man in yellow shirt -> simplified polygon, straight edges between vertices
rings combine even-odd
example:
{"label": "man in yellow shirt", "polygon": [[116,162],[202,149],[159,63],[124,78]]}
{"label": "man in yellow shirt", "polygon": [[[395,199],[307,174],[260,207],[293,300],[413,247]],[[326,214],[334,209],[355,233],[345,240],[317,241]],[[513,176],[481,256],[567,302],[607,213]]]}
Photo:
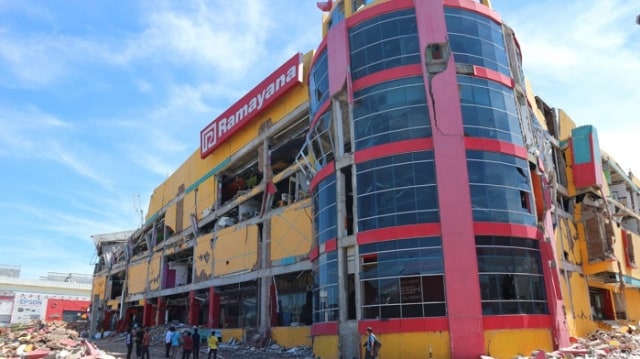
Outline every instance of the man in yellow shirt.
{"label": "man in yellow shirt", "polygon": [[208,339],[208,346],[209,348],[208,359],[211,359],[211,356],[213,352],[213,359],[217,359],[218,339],[215,335],[215,331],[212,331],[210,336]]}

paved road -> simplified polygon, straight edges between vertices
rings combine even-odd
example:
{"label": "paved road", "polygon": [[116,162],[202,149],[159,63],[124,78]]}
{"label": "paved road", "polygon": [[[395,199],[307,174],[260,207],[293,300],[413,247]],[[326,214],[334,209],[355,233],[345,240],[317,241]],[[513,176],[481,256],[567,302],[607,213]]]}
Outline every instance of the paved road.
{"label": "paved road", "polygon": [[[233,346],[222,344],[218,352],[217,359],[266,359],[289,358],[313,358],[312,356],[302,353],[283,353],[275,351],[259,350],[238,346]],[[117,336],[93,341],[93,342],[99,349],[104,351],[108,354],[120,359],[126,359],[126,349],[123,336]],[[163,343],[152,344],[150,347],[150,359],[158,359],[165,358],[165,348]],[[202,349],[199,359],[207,359],[207,353]],[[182,353],[179,352],[175,359],[182,359]],[[132,359],[136,359],[135,352],[135,348],[132,354]],[[194,359],[192,355],[189,359]]]}

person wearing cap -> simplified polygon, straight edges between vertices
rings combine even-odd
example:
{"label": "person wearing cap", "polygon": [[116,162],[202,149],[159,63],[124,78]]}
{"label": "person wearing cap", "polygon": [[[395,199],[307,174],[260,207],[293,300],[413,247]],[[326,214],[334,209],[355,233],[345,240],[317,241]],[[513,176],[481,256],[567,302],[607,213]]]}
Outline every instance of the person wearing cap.
{"label": "person wearing cap", "polygon": [[372,327],[367,327],[366,331],[367,333],[367,340],[365,344],[365,359],[375,359],[377,355],[377,353],[375,350],[375,344],[377,340],[377,339],[373,331]]}

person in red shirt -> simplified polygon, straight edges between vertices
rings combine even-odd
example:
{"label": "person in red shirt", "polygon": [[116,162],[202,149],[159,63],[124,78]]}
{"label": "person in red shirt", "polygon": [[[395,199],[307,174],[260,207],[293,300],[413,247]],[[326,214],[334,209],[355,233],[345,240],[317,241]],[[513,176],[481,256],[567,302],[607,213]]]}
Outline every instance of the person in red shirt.
{"label": "person in red shirt", "polygon": [[147,326],[144,331],[143,337],[141,343],[141,358],[144,359],[146,354],[146,359],[150,359],[149,348],[150,343],[151,339],[150,330]]}
{"label": "person in red shirt", "polygon": [[189,359],[191,354],[193,350],[193,340],[191,335],[188,331],[184,331],[183,336],[183,352],[182,359]]}

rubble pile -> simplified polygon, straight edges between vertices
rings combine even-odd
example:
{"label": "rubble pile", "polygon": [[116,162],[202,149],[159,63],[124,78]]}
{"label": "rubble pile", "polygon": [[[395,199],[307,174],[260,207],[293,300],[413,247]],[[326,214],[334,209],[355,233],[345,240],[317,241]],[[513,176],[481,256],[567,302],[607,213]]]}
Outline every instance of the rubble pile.
{"label": "rubble pile", "polygon": [[78,332],[67,328],[67,323],[59,321],[44,323],[40,321],[35,321],[25,325],[8,330],[0,335],[0,358],[24,358],[35,359],[47,357],[48,358],[63,358],[72,359],[86,357],[100,357],[100,355],[92,345],[84,340],[79,338]]}
{"label": "rubble pile", "polygon": [[[640,330],[637,330],[635,326],[630,325],[617,328],[613,328],[609,330],[600,329],[593,332],[585,338],[570,338],[572,344],[568,347],[551,352],[535,351],[529,356],[517,356],[513,359],[589,359],[612,358],[640,359]],[[481,359],[492,359],[492,357],[482,355]]]}
{"label": "rubble pile", "polygon": [[272,340],[268,338],[269,345],[264,347],[260,347],[237,341],[232,337],[228,342],[219,344],[220,351],[231,352],[239,356],[246,357],[260,357],[269,358],[273,357],[284,358],[313,358],[314,356],[312,348],[301,346],[290,348],[285,348],[279,345]]}

